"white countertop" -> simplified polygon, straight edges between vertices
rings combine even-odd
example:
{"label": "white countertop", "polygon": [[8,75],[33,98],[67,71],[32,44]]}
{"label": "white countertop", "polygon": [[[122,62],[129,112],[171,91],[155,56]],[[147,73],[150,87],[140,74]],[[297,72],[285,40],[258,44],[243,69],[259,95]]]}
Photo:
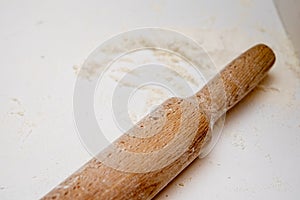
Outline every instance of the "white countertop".
{"label": "white countertop", "polygon": [[92,51],[105,40],[118,33],[140,27],[160,27],[172,29],[185,34],[194,39],[206,49],[216,65],[220,68],[252,45],[262,42],[273,48],[277,57],[276,64],[257,89],[256,89],[226,115],[226,123],[219,141],[214,150],[204,159],[198,159],[164,189],[155,199],[252,199],[298,199],[300,195],[300,80],[300,66],[290,42],[284,30],[272,1],[246,0],[209,1],[83,1],[8,1],[0,3],[0,64],[2,71],[0,78],[0,199],[38,199],[91,158],[81,143],[76,131],[73,114],[72,101],[77,69]]}

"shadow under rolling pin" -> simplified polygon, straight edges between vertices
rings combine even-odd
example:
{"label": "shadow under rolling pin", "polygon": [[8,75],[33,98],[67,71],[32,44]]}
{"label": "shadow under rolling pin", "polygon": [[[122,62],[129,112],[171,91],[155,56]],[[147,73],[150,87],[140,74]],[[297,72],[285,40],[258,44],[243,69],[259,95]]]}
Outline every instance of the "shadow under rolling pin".
{"label": "shadow under rolling pin", "polygon": [[272,50],[267,46],[263,44],[258,44],[245,52],[226,66],[222,71],[211,80],[198,92],[193,96],[185,99],[175,98],[171,98],[167,100],[155,110],[144,118],[125,134],[119,138],[103,151],[97,157],[92,159],[41,199],[97,199],[101,200],[116,199],[151,199],[160,191],[199,155],[205,143],[209,140],[208,135],[209,129],[217,119],[236,104],[260,82],[274,63],[275,61],[275,56]]}

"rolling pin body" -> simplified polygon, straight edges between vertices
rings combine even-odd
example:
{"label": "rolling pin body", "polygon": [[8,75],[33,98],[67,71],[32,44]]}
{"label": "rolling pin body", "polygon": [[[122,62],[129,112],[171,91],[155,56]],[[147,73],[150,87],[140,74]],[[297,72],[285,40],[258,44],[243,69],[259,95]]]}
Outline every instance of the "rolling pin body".
{"label": "rolling pin body", "polygon": [[89,161],[77,171],[47,194],[43,199],[97,199],[101,200],[118,199],[151,199],[198,156],[203,146],[209,139],[208,133],[211,125],[222,115],[236,104],[260,82],[275,61],[275,56],[272,50],[263,44],[258,44],[245,52],[229,64],[214,78],[203,88],[193,96],[186,99],[175,98],[171,98],[167,100],[155,110],[144,118],[125,134],[123,135],[96,157]]}

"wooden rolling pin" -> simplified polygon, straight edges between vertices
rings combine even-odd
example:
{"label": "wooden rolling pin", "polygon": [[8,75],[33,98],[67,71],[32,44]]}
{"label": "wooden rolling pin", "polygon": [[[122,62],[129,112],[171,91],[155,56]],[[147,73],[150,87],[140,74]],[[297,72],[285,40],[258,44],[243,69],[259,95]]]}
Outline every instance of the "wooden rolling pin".
{"label": "wooden rolling pin", "polygon": [[249,49],[229,64],[203,88],[193,96],[185,99],[175,98],[171,98],[167,100],[155,110],[144,118],[125,134],[119,138],[96,157],[91,160],[41,199],[82,199],[117,200],[132,199],[136,200],[141,199],[151,199],[161,190],[198,156],[203,146],[209,139],[209,130],[215,120],[235,105],[261,81],[275,61],[275,56],[272,50],[265,45],[259,44]]}

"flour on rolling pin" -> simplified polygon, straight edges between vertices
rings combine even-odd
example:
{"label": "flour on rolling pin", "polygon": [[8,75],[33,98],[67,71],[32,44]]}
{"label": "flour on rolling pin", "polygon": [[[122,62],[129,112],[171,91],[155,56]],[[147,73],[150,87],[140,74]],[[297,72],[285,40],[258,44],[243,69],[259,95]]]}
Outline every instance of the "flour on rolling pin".
{"label": "flour on rolling pin", "polygon": [[[203,150],[205,144],[209,141],[212,127],[220,117],[237,103],[261,81],[275,61],[275,56],[272,50],[265,45],[260,44],[251,48],[230,63],[218,74],[214,77],[199,91],[184,97],[177,97],[169,98],[147,115],[140,121],[127,130],[111,144],[99,153],[95,154],[95,157],[46,195],[43,199],[151,199],[198,156]],[[142,71],[149,75],[148,69],[160,70],[162,68],[168,71],[164,65],[155,66],[151,65],[142,65]],[[112,46],[108,46],[105,51],[93,53],[105,55],[108,51],[119,51]],[[178,44],[165,42],[172,46],[186,58],[187,54],[177,47]],[[195,63],[199,62],[200,58],[189,57],[188,61]],[[84,72],[85,76],[91,72],[95,72],[99,69],[90,69]],[[122,102],[116,97],[119,101],[111,102],[117,108]],[[85,114],[85,118],[89,119],[87,114],[79,109],[77,114]],[[91,85],[95,82],[91,80],[85,84]],[[212,75],[203,70],[207,77]],[[127,49],[119,46],[121,52]],[[94,65],[96,60],[89,61]],[[83,92],[89,91],[86,86]],[[145,46],[153,46],[146,42]],[[84,92],[84,97],[90,94]],[[154,80],[157,76],[149,77]],[[97,145],[94,149],[90,148],[96,152]],[[192,49],[196,47],[192,46],[188,47]],[[83,124],[80,128],[89,124]],[[85,131],[93,131],[91,128]],[[153,31],[154,37],[157,32]],[[81,98],[83,93],[78,94]],[[95,120],[91,118],[88,122]],[[145,79],[150,78],[145,75]]]}

